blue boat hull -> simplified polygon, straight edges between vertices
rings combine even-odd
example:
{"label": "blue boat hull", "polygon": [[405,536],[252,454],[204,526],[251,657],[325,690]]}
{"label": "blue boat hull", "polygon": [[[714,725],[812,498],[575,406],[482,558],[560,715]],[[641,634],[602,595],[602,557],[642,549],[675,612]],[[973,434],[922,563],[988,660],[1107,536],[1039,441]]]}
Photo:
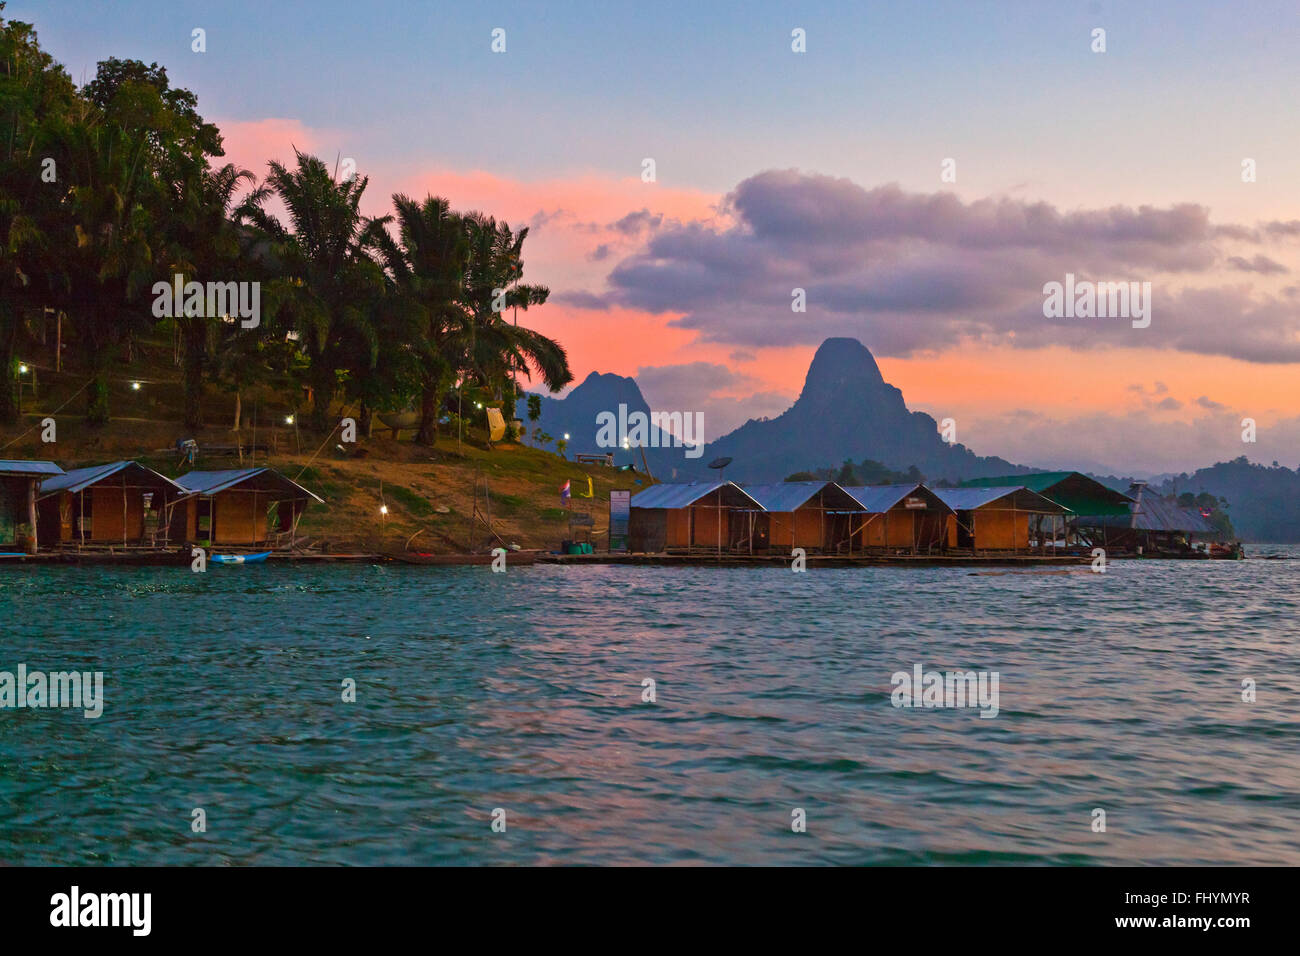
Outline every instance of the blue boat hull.
{"label": "blue boat hull", "polygon": [[262,552],[262,553],[243,555],[212,555],[209,560],[215,563],[222,564],[241,564],[260,563],[265,561],[271,552]]}

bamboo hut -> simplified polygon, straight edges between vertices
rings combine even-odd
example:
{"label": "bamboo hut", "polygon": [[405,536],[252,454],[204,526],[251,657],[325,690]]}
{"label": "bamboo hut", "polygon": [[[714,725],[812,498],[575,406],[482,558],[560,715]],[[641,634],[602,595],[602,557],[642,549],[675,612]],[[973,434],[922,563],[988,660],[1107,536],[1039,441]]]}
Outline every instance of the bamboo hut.
{"label": "bamboo hut", "polygon": [[631,551],[644,553],[670,551],[713,550],[720,552],[744,548],[750,525],[749,512],[754,509],[762,510],[762,505],[741,487],[730,481],[722,482],[663,483],[649,487],[632,497],[630,504],[629,547]]}
{"label": "bamboo hut", "polygon": [[903,551],[928,554],[944,550],[947,545],[947,528],[954,511],[933,491],[919,482],[876,486],[848,486],[844,490],[856,501],[861,513],[853,524],[849,540],[850,551]]}
{"label": "bamboo hut", "polygon": [[175,479],[186,494],[181,504],[172,510],[171,540],[231,545],[293,544],[301,516],[310,502],[323,503],[323,499],[272,469],[263,468],[216,471],[192,471]]}
{"label": "bamboo hut", "polygon": [[179,485],[155,471],[131,460],[73,470],[45,480],[41,485],[38,501],[38,519],[41,538],[52,544],[138,544],[164,544],[167,537],[170,507],[185,493]]}
{"label": "bamboo hut", "polygon": [[844,489],[832,481],[798,481],[744,486],[744,490],[762,506],[746,512],[749,524],[745,538],[740,542],[742,550],[787,552],[797,547],[810,551],[831,552],[849,546],[854,515],[862,515],[861,505]]}
{"label": "bamboo hut", "polygon": [[1024,551],[1030,549],[1030,525],[1032,519],[1036,525],[1048,517],[1063,524],[1066,516],[1070,514],[1068,509],[1022,486],[1000,486],[950,489],[936,489],[935,493],[955,512],[948,526],[948,547],[976,552],[987,551]]}
{"label": "bamboo hut", "polygon": [[1217,533],[1212,524],[1196,510],[1180,507],[1148,489],[1145,482],[1134,482],[1129,489],[1130,507],[1124,515],[1081,515],[1077,520],[1080,533],[1090,544],[1108,549],[1146,553],[1172,552],[1185,553],[1192,551],[1192,543],[1198,536],[1206,540]]}
{"label": "bamboo hut", "polygon": [[[1135,499],[1079,472],[1042,472],[1008,476],[974,479],[962,482],[961,487],[1011,487],[1022,486],[1045,497],[1073,513],[1060,523],[1063,544],[1078,543],[1079,516],[1129,517]],[[1040,515],[1035,522],[1034,537],[1043,542],[1048,534],[1041,525],[1045,517]],[[1051,533],[1054,537],[1058,522],[1051,520]]]}
{"label": "bamboo hut", "polygon": [[63,471],[58,465],[48,461],[0,460],[0,549],[22,548],[31,553],[38,552],[39,526],[37,515],[37,496],[42,481],[53,476],[63,475]]}

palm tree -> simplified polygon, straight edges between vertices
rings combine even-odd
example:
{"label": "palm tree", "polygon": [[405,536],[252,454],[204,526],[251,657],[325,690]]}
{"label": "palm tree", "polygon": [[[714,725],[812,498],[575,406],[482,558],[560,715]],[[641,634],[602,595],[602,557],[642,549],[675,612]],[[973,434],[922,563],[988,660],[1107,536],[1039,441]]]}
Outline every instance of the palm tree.
{"label": "palm tree", "polygon": [[[251,223],[269,239],[272,254],[283,263],[283,274],[269,289],[276,311],[293,329],[310,362],[308,374],[313,396],[312,425],[321,432],[327,428],[330,404],[337,389],[339,372],[347,363],[347,347],[361,341],[370,351],[369,365],[374,366],[377,342],[370,324],[371,311],[384,294],[384,271],[371,255],[381,246],[389,217],[369,219],[360,212],[360,201],[369,180],[363,177],[337,181],[321,160],[295,150],[297,163],[292,171],[276,161],[269,162],[270,173],[262,185],[253,191],[237,211],[237,219]],[[288,209],[288,227],[264,209],[264,204],[274,196]]]}
{"label": "palm tree", "polygon": [[[252,172],[228,164],[216,169],[198,168],[180,184],[169,222],[172,235],[172,260],[166,280],[175,274],[201,281],[228,281],[241,277],[248,281],[248,260],[244,255],[245,238],[230,216],[233,199],[241,184],[254,182]],[[207,367],[219,336],[241,333],[231,323],[220,321],[220,317],[189,317],[182,313],[176,319],[181,332],[183,353],[184,420],[187,428],[196,429],[203,425],[202,393]]]}
{"label": "palm tree", "polygon": [[[508,398],[512,415],[516,373],[521,371],[531,380],[530,366],[537,371],[548,389],[555,392],[573,380],[565,349],[556,341],[517,324],[517,311],[545,303],[550,293],[546,287],[521,283],[523,271],[522,247],[529,231],[526,227],[514,233],[507,224],[476,212],[464,217],[470,250],[465,293],[472,320],[469,335],[462,340],[462,369],[482,385],[493,390],[497,398]],[[511,309],[513,321],[505,321],[505,309]]]}
{"label": "palm tree", "polygon": [[370,338],[345,343],[344,353],[347,357],[343,369],[343,389],[349,408],[356,407],[358,424],[363,435],[369,435],[375,411],[403,411],[422,390],[422,366],[416,344],[423,339],[426,324],[424,310],[391,279],[386,283],[384,298],[375,306]]}
{"label": "palm tree", "polygon": [[393,198],[401,245],[390,240],[384,244],[383,257],[398,291],[418,308],[418,328],[409,345],[418,366],[421,416],[417,441],[424,444],[434,444],[443,395],[458,370],[455,344],[462,340],[470,324],[471,315],[464,303],[469,247],[468,236],[461,218],[451,211],[449,200],[428,195],[422,204],[400,193]]}

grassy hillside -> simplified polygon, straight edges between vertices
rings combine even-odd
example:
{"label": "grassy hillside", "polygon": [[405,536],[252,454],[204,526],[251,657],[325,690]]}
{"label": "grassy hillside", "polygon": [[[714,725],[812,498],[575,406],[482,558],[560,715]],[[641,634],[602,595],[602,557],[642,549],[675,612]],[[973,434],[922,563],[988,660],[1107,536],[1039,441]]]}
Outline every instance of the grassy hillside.
{"label": "grassy hillside", "polygon": [[[243,395],[244,442],[253,439],[251,424],[256,407],[256,442],[272,446],[269,454],[258,453],[257,464],[276,468],[326,499],[325,505],[311,505],[300,525],[301,534],[336,551],[409,549],[441,553],[486,549],[497,544],[482,524],[470,530],[476,474],[480,480],[480,509],[486,509],[483,480],[490,495],[493,526],[506,545],[554,549],[569,531],[558,488],[567,479],[572,480],[574,510],[591,510],[596,532],[608,528],[608,491],[618,487],[638,490],[637,475],[568,462],[554,453],[504,442],[488,449],[483,430],[471,429],[457,448],[456,435],[442,437],[434,448],[414,444],[408,431],[395,441],[376,419],[373,437],[358,436],[359,457],[346,457],[337,449],[338,434],[329,439],[285,425],[285,416],[301,411],[284,400],[285,391],[266,388]],[[16,427],[0,428],[0,458],[52,459],[66,469],[127,458],[135,459],[173,478],[181,472],[173,446],[178,438],[195,438],[201,449],[195,468],[206,470],[240,467],[238,457],[203,454],[203,447],[235,443],[233,394],[213,389],[205,399],[206,428],[194,433],[183,428],[178,370],[156,360],[159,349],[137,349],[140,361],[120,364],[111,392],[114,421],[102,428],[85,425],[83,396],[75,394],[85,378],[75,372],[53,373],[51,360],[26,359],[38,382],[34,398],[30,386],[23,389],[24,420]],[[57,442],[42,443],[40,421],[50,414],[56,419]],[[595,498],[582,498],[591,475]]]}

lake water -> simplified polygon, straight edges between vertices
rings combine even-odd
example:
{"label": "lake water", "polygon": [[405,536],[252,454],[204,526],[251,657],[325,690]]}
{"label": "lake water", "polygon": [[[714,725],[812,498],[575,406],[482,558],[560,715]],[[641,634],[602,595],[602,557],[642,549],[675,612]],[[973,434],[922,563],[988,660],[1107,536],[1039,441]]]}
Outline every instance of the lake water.
{"label": "lake water", "polygon": [[[487,567],[259,566],[188,569],[0,568],[0,671],[103,670],[104,715],[87,720],[80,710],[0,709],[0,862],[27,864],[1235,863],[1300,863],[1300,550],[1257,548],[1292,560],[1112,562],[1108,572],[882,568],[817,570],[535,566],[493,575]],[[893,707],[891,674],[922,668],[999,672],[999,712]],[[807,833],[791,832],[794,809],[806,812]],[[195,807],[206,813],[206,833],[191,832]],[[656,703],[642,702],[644,678],[655,680]],[[492,832],[493,809],[505,810],[506,832]],[[1256,702],[1242,702],[1242,680],[1255,681]],[[356,680],[356,702],[342,701],[344,679]],[[1106,811],[1106,832],[1093,832],[1093,809]]]}

